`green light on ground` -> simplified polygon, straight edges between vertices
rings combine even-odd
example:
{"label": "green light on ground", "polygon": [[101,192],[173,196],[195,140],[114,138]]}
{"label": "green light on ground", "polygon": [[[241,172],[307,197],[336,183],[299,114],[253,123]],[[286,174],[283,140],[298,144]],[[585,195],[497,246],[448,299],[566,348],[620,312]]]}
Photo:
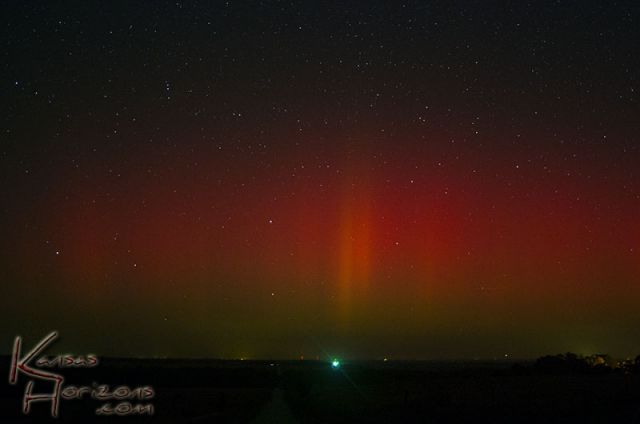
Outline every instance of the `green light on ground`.
{"label": "green light on ground", "polygon": [[334,359],[331,363],[332,368],[336,369],[340,367],[340,361],[336,359]]}

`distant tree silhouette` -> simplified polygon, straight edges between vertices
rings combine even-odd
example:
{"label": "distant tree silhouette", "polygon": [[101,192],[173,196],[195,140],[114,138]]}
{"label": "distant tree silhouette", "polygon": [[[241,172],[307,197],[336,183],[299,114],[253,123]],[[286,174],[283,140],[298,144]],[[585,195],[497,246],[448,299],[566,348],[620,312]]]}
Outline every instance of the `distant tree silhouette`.
{"label": "distant tree silhouette", "polygon": [[591,374],[615,372],[627,374],[640,373],[640,355],[636,356],[635,359],[628,359],[621,361],[614,361],[608,354],[597,354],[586,356],[581,356],[571,352],[561,354],[541,356],[534,362],[533,366],[525,366],[520,364],[516,364],[512,367],[511,372],[517,375],[523,375],[532,373],[551,374],[583,374],[587,373]]}
{"label": "distant tree silhouette", "polygon": [[589,356],[584,358],[590,367],[592,372],[609,372],[613,368],[614,362],[610,356],[606,354],[597,354]]}
{"label": "distant tree silhouette", "polygon": [[598,371],[606,371],[610,370],[608,363],[610,360],[607,355],[595,355],[587,357],[583,357],[571,352],[564,353],[566,354],[549,355],[538,358],[533,367],[539,372],[550,374],[577,374]]}

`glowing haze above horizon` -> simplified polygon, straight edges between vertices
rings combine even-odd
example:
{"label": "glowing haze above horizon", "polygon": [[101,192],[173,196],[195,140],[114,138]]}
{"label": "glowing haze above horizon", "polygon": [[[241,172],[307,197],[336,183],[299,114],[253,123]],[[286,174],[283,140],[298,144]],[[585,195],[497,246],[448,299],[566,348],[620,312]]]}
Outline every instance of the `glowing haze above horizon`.
{"label": "glowing haze above horizon", "polygon": [[228,2],[215,6],[171,2],[123,6],[90,2],[79,5],[3,3],[2,160],[2,262],[0,352],[7,353],[16,334],[34,342],[55,328],[62,335],[57,350],[101,355],[236,358],[392,358],[433,359],[529,357],[568,351],[629,356],[640,353],[640,156],[638,90],[638,15],[622,3],[612,7],[593,2],[494,7],[425,2],[388,3],[373,1],[318,7],[309,2],[250,6]]}

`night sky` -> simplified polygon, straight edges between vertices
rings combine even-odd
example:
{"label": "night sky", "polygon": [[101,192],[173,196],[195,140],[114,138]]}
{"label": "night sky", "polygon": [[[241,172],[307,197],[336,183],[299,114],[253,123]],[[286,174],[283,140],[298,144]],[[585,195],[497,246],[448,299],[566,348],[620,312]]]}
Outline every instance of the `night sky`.
{"label": "night sky", "polygon": [[631,356],[640,353],[640,51],[640,12],[637,2],[571,1],[541,2],[341,2],[14,2],[0,5],[0,166],[0,333],[0,352],[7,353],[16,334],[34,342],[55,328],[62,334],[58,348],[80,354],[231,358],[405,358],[428,359],[531,357],[567,351]]}

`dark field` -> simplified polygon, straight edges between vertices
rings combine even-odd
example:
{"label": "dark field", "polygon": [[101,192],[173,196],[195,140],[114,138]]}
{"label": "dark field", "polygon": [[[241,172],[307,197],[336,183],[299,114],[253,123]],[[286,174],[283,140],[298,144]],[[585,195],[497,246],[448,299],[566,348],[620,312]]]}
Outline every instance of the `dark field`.
{"label": "dark field", "polygon": [[[157,395],[151,400],[155,409],[153,416],[108,417],[95,415],[95,410],[105,403],[90,399],[61,401],[58,422],[213,422],[292,422],[315,423],[333,422],[526,423],[631,423],[640,422],[640,375],[614,371],[595,373],[549,375],[534,370],[529,363],[515,367],[510,362],[351,362],[333,370],[327,362],[305,361],[256,362],[252,361],[142,360],[104,359],[97,368],[53,370],[65,376],[64,385],[90,385],[94,382],[113,386],[125,385],[132,387],[152,385]],[[29,417],[21,414],[20,403],[28,377],[21,375],[16,386],[1,384],[0,423],[53,421],[49,413],[49,403],[34,404]],[[48,392],[51,384],[37,381],[33,393]],[[2,370],[9,370],[9,358],[2,358]]]}

